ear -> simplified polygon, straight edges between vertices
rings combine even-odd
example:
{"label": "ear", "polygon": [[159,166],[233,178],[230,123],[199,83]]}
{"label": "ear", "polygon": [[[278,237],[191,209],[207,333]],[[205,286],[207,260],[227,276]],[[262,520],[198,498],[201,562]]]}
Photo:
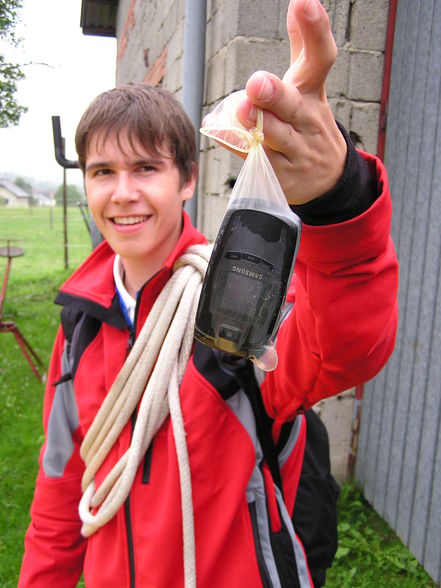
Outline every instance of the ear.
{"label": "ear", "polygon": [[182,189],[182,200],[185,201],[190,200],[193,196],[198,176],[196,164],[192,164],[192,173],[191,177],[184,185]]}

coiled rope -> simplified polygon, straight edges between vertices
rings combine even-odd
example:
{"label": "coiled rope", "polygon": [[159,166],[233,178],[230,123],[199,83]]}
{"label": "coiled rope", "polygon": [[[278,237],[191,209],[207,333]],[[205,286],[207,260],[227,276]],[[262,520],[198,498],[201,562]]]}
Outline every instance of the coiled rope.
{"label": "coiled rope", "polygon": [[[179,389],[191,351],[194,333],[194,323],[202,282],[211,252],[211,246],[196,245],[189,248],[175,264],[173,274],[157,299],[132,349],[99,410],[83,441],[80,452],[86,466],[82,481],[83,494],[79,507],[79,513],[83,523],[81,531],[84,537],[90,536],[113,517],[129,495],[138,467],[153,437],[170,413],[177,454],[181,489],[184,556],[184,576],[186,588],[196,587],[195,544],[191,479],[188,454],[179,396]],[[139,408],[130,447],[114,466],[98,489],[95,488],[94,477],[139,403]]]}

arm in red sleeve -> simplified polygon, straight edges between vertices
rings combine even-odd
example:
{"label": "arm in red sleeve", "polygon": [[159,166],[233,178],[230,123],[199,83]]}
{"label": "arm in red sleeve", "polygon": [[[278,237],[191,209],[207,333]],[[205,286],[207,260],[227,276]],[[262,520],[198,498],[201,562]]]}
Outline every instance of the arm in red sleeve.
{"label": "arm in red sleeve", "polygon": [[356,217],[338,224],[323,226],[309,226],[304,224],[299,252],[295,270],[295,305],[280,329],[277,340],[278,368],[267,375],[262,385],[262,391],[267,409],[276,420],[275,433],[282,423],[322,399],[364,382],[373,377],[384,365],[394,348],[397,319],[398,265],[390,236],[391,204],[386,172],[380,161],[369,155],[363,154],[370,168],[372,177],[377,179],[379,196],[368,210]]}
{"label": "arm in red sleeve", "polygon": [[64,339],[60,328],[54,345],[46,388],[43,416],[43,423],[46,440],[40,455],[40,469],[37,479],[31,511],[31,521],[25,537],[25,551],[18,586],[22,588],[45,588],[52,586],[75,587],[81,574],[86,542],[80,533],[81,523],[78,513],[78,505],[81,495],[81,478],[84,466],[79,455],[80,438],[75,400],[71,379],[54,385],[66,371],[67,364],[64,355]]}

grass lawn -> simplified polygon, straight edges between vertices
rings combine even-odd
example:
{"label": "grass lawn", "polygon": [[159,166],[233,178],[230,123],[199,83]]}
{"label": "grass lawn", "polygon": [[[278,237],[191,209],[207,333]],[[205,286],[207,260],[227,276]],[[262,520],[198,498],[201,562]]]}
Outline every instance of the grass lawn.
{"label": "grass lawn", "polygon": [[[59,308],[52,303],[59,286],[91,250],[91,242],[79,210],[74,208],[69,209],[69,269],[64,269],[63,222],[61,209],[50,210],[41,208],[15,210],[0,208],[0,246],[5,245],[5,239],[18,239],[10,244],[22,247],[25,251],[24,256],[13,260],[3,313],[7,319],[11,314],[24,335],[47,366],[53,341],[58,326]],[[0,587],[11,588],[16,587],[23,551],[23,537],[29,522],[29,507],[32,499],[39,449],[43,441],[41,419],[44,386],[34,376],[11,334],[1,334],[0,354],[0,500],[2,507],[0,511]],[[340,543],[334,566],[328,574],[327,588],[362,587],[388,588],[398,586],[402,588],[429,588],[435,585],[386,524],[367,504],[356,487],[348,483],[341,492],[339,533]],[[7,260],[0,257],[0,279],[2,279]]]}
{"label": "grass lawn", "polygon": [[333,565],[327,575],[326,588],[428,588],[437,586],[402,543],[389,526],[369,505],[356,485],[348,482],[342,489],[339,504],[339,545]]}
{"label": "grass lawn", "polygon": [[[78,209],[74,208],[68,210],[69,257],[69,269],[64,269],[63,221],[62,210],[58,208],[52,210],[40,208],[24,209],[10,209],[0,208],[0,247],[4,246],[7,239],[12,239],[11,245],[24,248],[24,256],[13,259],[3,312],[4,319],[9,320],[13,317],[19,328],[47,367],[58,323],[60,309],[53,302],[59,286],[91,250],[91,242],[85,225]],[[29,522],[29,511],[37,469],[39,449],[43,441],[41,420],[44,386],[36,378],[28,365],[11,333],[2,333],[0,347],[0,499],[2,506],[0,510],[0,586],[4,588],[16,586],[23,550],[23,536]],[[0,278],[2,281],[7,259],[0,257]]]}

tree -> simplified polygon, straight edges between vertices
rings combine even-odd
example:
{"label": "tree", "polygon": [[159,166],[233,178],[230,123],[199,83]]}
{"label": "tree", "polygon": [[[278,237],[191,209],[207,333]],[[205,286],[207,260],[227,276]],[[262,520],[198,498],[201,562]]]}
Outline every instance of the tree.
{"label": "tree", "polygon": [[22,189],[30,195],[32,195],[33,189],[32,190],[32,185],[26,180],[25,179],[20,177],[16,177],[13,183]]}
{"label": "tree", "polygon": [[[4,55],[0,53],[0,127],[4,128],[18,124],[22,114],[26,112],[27,108],[19,104],[15,97],[17,89],[17,82],[25,77],[18,64],[8,62]],[[19,42],[15,35],[15,27],[17,22],[19,9],[21,9],[23,0],[0,0],[0,40],[4,40],[10,44],[16,46]]]}
{"label": "tree", "polygon": [[[66,185],[67,206],[75,206],[79,203],[85,203],[85,196],[82,190],[78,186],[74,185]],[[63,206],[64,186],[60,185],[57,189],[55,195],[55,199],[57,206]]]}
{"label": "tree", "polygon": [[30,197],[29,203],[31,207],[39,205],[38,204],[38,199],[34,197],[33,192],[33,188],[31,184],[26,180],[25,179],[20,177],[16,177],[14,181],[14,184],[19,187],[27,193]]}

